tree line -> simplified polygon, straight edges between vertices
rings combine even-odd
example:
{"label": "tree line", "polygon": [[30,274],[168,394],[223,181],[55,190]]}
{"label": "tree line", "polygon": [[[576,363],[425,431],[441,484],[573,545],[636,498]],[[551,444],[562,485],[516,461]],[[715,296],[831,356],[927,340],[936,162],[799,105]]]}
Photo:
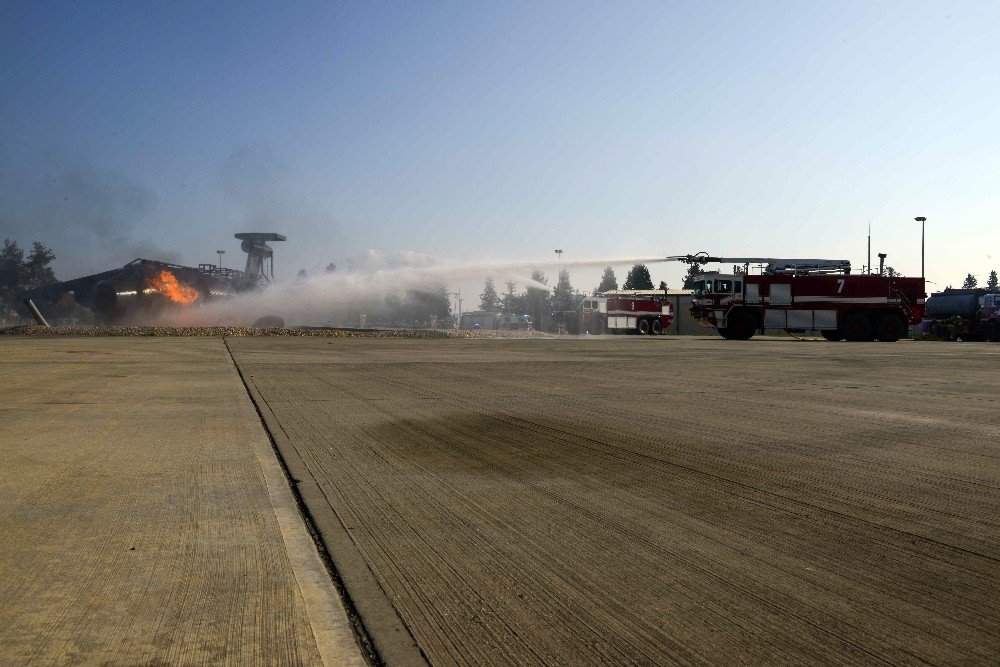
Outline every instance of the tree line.
{"label": "tree line", "polygon": [[[531,283],[520,289],[516,281],[505,281],[503,293],[499,292],[493,277],[487,278],[479,298],[479,310],[518,316],[528,316],[537,330],[556,330],[560,324],[572,322],[585,295],[572,287],[568,270],[559,270],[555,287],[549,288],[549,280],[542,271],[536,270],[531,275]],[[656,289],[647,266],[637,263],[628,272],[621,286],[622,290],[651,290]],[[619,289],[619,283],[613,267],[609,266],[604,269],[600,284],[590,292],[594,295]],[[667,290],[666,281],[660,281],[658,289]]]}
{"label": "tree line", "polygon": [[27,252],[15,241],[5,238],[0,254],[0,308],[5,316],[17,306],[17,295],[22,292],[55,282],[56,278],[50,264],[55,258],[54,252],[39,241],[33,242],[31,250]]}
{"label": "tree line", "polygon": [[[524,290],[518,292],[518,283],[506,280],[504,294],[499,294],[493,277],[487,278],[480,296],[479,311],[527,315],[547,309],[551,311],[569,311],[575,309],[582,295],[572,287],[568,271],[560,269],[555,287],[550,289],[538,287],[538,283],[547,286],[548,280],[542,271],[535,271],[530,275],[534,285],[526,286]],[[648,269],[644,264],[636,264],[628,272],[620,290],[668,290],[667,282],[661,280],[656,288]],[[608,265],[604,270],[600,283],[590,293],[595,295],[620,289],[614,268]],[[689,267],[683,282],[683,289],[692,289],[695,276],[703,272],[700,264],[694,264]]]}
{"label": "tree line", "polygon": [[[989,274],[985,287],[988,293],[1000,293],[1000,283],[998,283],[998,275],[996,270],[992,270]],[[978,287],[978,279],[973,274],[969,273],[963,283],[962,287],[966,289],[974,288]]]}

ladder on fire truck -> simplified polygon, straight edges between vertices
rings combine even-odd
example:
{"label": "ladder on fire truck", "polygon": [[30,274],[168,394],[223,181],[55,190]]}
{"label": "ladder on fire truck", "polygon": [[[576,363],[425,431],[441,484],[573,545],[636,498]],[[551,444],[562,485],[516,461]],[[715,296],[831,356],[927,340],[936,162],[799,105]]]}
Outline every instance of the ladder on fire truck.
{"label": "ladder on fire truck", "polygon": [[913,318],[913,305],[904,293],[896,287],[890,287],[890,293],[899,300],[899,305],[904,314],[906,319],[909,320]]}
{"label": "ladder on fire truck", "polygon": [[704,252],[700,253],[666,257],[666,261],[678,261],[690,264],[705,264],[710,263],[733,264],[743,264],[749,268],[750,265],[764,265],[764,275],[782,275],[851,274],[851,264],[849,260],[813,259],[794,259],[751,257],[721,257],[711,256]]}

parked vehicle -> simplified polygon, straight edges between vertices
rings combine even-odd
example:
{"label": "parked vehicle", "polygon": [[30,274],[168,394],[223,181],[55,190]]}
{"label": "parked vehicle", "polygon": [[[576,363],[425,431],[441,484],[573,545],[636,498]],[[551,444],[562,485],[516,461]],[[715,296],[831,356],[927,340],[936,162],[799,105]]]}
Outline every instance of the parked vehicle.
{"label": "parked vehicle", "polygon": [[613,334],[635,333],[645,335],[657,335],[665,333],[673,321],[673,305],[667,299],[653,295],[633,295],[610,292],[604,295],[606,299],[607,330]]}
{"label": "parked vehicle", "polygon": [[926,305],[921,331],[924,336],[941,340],[985,340],[995,342],[1000,341],[1000,294],[992,294],[981,288],[963,289],[948,288],[942,292],[932,294]]}

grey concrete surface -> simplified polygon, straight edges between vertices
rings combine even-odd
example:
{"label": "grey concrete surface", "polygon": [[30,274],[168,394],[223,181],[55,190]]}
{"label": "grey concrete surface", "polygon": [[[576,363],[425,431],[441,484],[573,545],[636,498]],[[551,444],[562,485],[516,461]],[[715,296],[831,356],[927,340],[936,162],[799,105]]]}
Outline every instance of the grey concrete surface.
{"label": "grey concrete surface", "polygon": [[289,449],[301,457],[303,477],[320,490],[307,500],[315,513],[333,517],[357,550],[377,584],[360,593],[382,593],[432,664],[504,664],[989,664],[1000,652],[1000,346],[987,344],[877,343],[619,337],[599,340],[445,341],[231,339],[233,355]]}
{"label": "grey concrete surface", "polygon": [[0,343],[0,664],[362,664],[342,607],[305,528],[273,452],[221,338],[4,338]]}

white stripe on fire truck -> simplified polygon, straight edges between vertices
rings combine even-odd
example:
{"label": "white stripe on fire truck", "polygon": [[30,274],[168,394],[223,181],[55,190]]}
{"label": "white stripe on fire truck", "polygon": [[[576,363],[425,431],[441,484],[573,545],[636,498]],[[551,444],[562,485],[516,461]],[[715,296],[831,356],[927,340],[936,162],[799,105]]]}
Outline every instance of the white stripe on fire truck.
{"label": "white stripe on fire truck", "polygon": [[657,311],[647,311],[618,310],[614,311],[608,311],[607,315],[628,316],[634,316],[641,315],[645,316],[650,315],[663,315],[664,313]]}
{"label": "white stripe on fire truck", "polygon": [[855,303],[888,303],[888,297],[840,297],[818,296],[795,296],[793,301],[800,302],[816,302]]}

